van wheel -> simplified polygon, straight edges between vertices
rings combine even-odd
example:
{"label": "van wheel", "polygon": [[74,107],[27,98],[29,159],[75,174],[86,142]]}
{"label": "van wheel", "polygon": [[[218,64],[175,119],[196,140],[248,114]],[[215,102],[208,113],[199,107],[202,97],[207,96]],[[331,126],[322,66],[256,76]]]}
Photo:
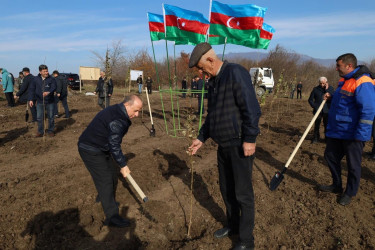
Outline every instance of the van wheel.
{"label": "van wheel", "polygon": [[262,97],[265,93],[265,89],[261,87],[257,87],[256,90],[256,94],[258,97]]}

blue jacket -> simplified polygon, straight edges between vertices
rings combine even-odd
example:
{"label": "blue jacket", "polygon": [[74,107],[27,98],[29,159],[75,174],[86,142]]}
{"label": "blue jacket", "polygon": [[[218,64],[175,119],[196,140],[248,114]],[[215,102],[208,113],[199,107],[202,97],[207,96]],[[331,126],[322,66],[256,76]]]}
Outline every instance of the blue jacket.
{"label": "blue jacket", "polygon": [[121,146],[122,140],[132,123],[128,115],[123,103],[119,104],[113,105],[99,112],[83,132],[79,138],[78,145],[80,148],[94,152],[106,152],[111,154],[113,158],[121,168],[127,166],[127,160],[122,151]]}
{"label": "blue jacket", "polygon": [[339,80],[338,86],[332,98],[331,106],[329,112],[326,136],[328,137],[347,140],[369,141],[371,137],[372,126],[375,114],[375,83],[370,71],[364,66],[359,66],[354,70]]}
{"label": "blue jacket", "polygon": [[7,70],[3,68],[2,71],[2,81],[4,92],[5,93],[13,92],[14,91],[14,87],[12,77],[8,72]]}
{"label": "blue jacket", "polygon": [[43,92],[51,92],[46,96],[44,98],[44,103],[46,104],[50,103],[54,103],[54,93],[56,89],[56,82],[55,78],[50,76],[50,75],[43,81],[41,76],[39,73],[38,76],[35,76],[32,81],[29,88],[28,101],[34,100],[36,99],[38,103],[43,103]]}

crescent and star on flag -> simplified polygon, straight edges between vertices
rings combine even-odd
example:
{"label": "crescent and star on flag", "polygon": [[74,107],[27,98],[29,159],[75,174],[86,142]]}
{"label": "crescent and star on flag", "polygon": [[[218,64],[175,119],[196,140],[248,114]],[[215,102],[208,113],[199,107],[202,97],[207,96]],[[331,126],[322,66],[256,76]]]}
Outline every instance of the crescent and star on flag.
{"label": "crescent and star on flag", "polygon": [[[231,26],[230,25],[231,20],[233,20],[235,21],[235,17],[230,17],[227,21],[226,26],[227,24],[227,27],[231,28],[235,28]],[[240,22],[238,21],[234,24],[237,25],[237,28],[240,24]]]}

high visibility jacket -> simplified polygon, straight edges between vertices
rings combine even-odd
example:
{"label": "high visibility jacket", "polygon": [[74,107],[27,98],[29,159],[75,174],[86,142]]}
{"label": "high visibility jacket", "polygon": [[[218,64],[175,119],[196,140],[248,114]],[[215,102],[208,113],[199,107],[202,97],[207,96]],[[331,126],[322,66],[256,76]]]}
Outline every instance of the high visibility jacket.
{"label": "high visibility jacket", "polygon": [[332,98],[331,106],[329,112],[326,136],[328,137],[347,140],[369,141],[371,138],[372,127],[375,114],[375,83],[370,71],[364,66],[359,66],[354,70],[340,79],[338,86]]}

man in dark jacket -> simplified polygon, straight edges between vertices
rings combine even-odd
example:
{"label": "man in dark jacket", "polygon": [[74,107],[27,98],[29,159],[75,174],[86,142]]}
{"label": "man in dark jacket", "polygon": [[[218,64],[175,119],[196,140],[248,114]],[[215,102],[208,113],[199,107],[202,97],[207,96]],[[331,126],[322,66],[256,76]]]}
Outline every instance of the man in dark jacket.
{"label": "man in dark jacket", "polygon": [[101,71],[100,74],[101,76],[98,81],[96,89],[94,93],[94,94],[98,93],[98,105],[104,109],[110,105],[110,97],[112,96],[113,90],[113,86],[112,79],[105,76],[105,72]]}
{"label": "man in dark jacket", "polygon": [[299,95],[300,98],[298,99],[302,99],[302,88],[303,86],[301,80],[297,85],[297,100]]}
{"label": "man in dark jacket", "polygon": [[126,227],[130,225],[130,222],[120,216],[118,206],[115,199],[115,195],[118,179],[118,167],[120,167],[120,172],[124,177],[131,172],[127,165],[127,160],[121,149],[121,143],[131,124],[131,119],[138,116],[142,106],[142,100],[133,94],[132,96],[126,97],[122,103],[111,106],[99,112],[83,132],[78,141],[78,147],[79,153],[84,163],[91,175],[98,193],[98,197],[101,202],[106,218],[103,224],[118,227]]}
{"label": "man in dark jacket", "polygon": [[146,83],[148,94],[152,94],[152,85],[153,81],[149,75],[146,80]]}
{"label": "man in dark jacket", "polygon": [[[327,143],[324,155],[332,176],[332,184],[319,186],[320,191],[342,194],[339,200],[339,204],[344,206],[349,204],[351,200],[357,193],[359,188],[361,173],[361,165],[363,149],[365,142],[370,140],[371,136],[373,121],[375,114],[375,84],[374,77],[366,66],[357,66],[357,60],[354,54],[348,53],[338,57],[336,61],[336,68],[341,78],[338,83],[338,87],[333,95],[326,93],[324,99],[331,99],[331,105],[328,116],[328,122],[326,134],[326,139]],[[341,159],[346,156],[348,172],[345,192],[343,194],[341,171]]]}
{"label": "man in dark jacket", "polygon": [[201,110],[203,115],[204,113],[204,100],[202,100],[202,89],[204,89],[204,82],[200,77],[196,76],[195,75],[195,80],[198,92],[197,96],[198,102],[198,111],[195,113],[198,115],[200,115]]}
{"label": "man in dark jacket", "polygon": [[28,67],[24,67],[22,70],[24,76],[22,84],[20,89],[16,94],[16,95],[19,99],[19,103],[23,104],[27,103],[27,105],[30,110],[32,115],[32,119],[31,122],[36,122],[37,120],[37,114],[36,105],[36,100],[34,97],[33,102],[33,107],[30,107],[28,100],[29,90],[30,87],[34,77],[31,73],[30,75],[30,71]]}
{"label": "man in dark jacket", "polygon": [[219,144],[217,153],[220,189],[227,211],[227,226],[214,232],[215,238],[221,238],[233,234],[239,234],[239,240],[234,249],[250,249],[254,247],[253,231],[254,227],[254,196],[252,182],[252,168],[256,144],[256,138],[259,133],[258,123],[261,114],[260,109],[251,80],[249,72],[240,65],[221,61],[208,43],[200,43],[194,49],[189,60],[189,67],[195,67],[207,74],[209,78],[208,103],[208,113],[204,123],[200,130],[198,137],[189,148],[191,154],[195,154],[207,139],[211,138]]}
{"label": "man in dark jacket", "polygon": [[142,94],[143,78],[142,75],[138,75],[140,76],[138,77],[136,83],[137,81],[138,86],[138,90],[139,94]]}
{"label": "man in dark jacket", "polygon": [[68,85],[68,81],[66,77],[61,76],[57,70],[56,69],[53,73],[53,77],[55,78],[57,85],[55,99],[55,104],[54,111],[55,117],[59,117],[58,112],[58,102],[61,101],[63,105],[65,111],[65,115],[64,118],[69,118],[70,116],[69,109],[67,101],[68,91],[67,87]]}
{"label": "man in dark jacket", "polygon": [[[323,76],[319,78],[319,85],[315,87],[314,88],[311,93],[309,98],[308,101],[310,105],[313,109],[313,113],[314,115],[317,111],[323,100],[324,95],[328,92],[332,95],[333,95],[334,91],[333,87],[328,84],[327,78]],[[323,108],[323,109],[317,118],[315,122],[314,131],[314,136],[312,142],[312,143],[316,143],[319,141],[320,137],[320,131],[319,133],[321,121],[323,118],[324,130],[324,134],[326,131],[328,120],[329,103],[326,102]]]}
{"label": "man in dark jacket", "polygon": [[54,113],[53,115],[54,107],[54,93],[56,89],[56,82],[54,78],[49,75],[48,68],[46,65],[39,65],[39,72],[38,76],[34,77],[32,82],[31,82],[28,99],[30,107],[34,107],[34,100],[37,100],[36,106],[37,112],[38,131],[35,137],[42,137],[45,131],[44,122],[44,113],[47,109],[47,115],[49,124],[48,127],[48,135],[52,137],[54,136],[54,126],[55,128],[54,119]]}
{"label": "man in dark jacket", "polygon": [[181,87],[183,92],[182,94],[183,98],[187,98],[186,97],[187,83],[186,76],[185,76],[182,81],[181,83]]}

